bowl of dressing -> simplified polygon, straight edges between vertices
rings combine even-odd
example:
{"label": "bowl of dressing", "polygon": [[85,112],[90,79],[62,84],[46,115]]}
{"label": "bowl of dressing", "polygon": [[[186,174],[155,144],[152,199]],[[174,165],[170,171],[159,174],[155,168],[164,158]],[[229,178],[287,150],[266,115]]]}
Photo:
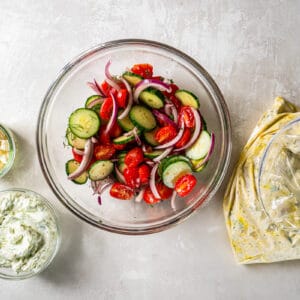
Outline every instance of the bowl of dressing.
{"label": "bowl of dressing", "polygon": [[0,192],[0,278],[9,279],[24,279],[29,278],[41,272],[47,268],[54,258],[58,250],[60,242],[60,231],[56,214],[50,203],[42,196],[32,191],[23,189],[11,189]]}
{"label": "bowl of dressing", "polygon": [[2,125],[0,123],[0,178],[7,174],[13,165],[13,161],[14,163],[16,149],[14,139],[12,134],[10,130]]}

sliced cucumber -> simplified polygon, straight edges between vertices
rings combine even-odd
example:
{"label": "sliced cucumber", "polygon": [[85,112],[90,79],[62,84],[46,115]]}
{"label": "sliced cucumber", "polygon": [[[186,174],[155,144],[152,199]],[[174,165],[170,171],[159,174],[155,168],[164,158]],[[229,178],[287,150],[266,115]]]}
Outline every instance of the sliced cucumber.
{"label": "sliced cucumber", "polygon": [[196,109],[200,107],[199,101],[198,99],[193,93],[186,90],[180,89],[182,90],[177,90],[175,93],[175,95],[180,101],[184,106],[190,106],[196,108]]}
{"label": "sliced cucumber", "polygon": [[127,132],[131,130],[135,127],[131,120],[130,119],[128,114],[126,117],[122,119],[118,119],[118,123],[123,130],[127,131]]}
{"label": "sliced cucumber", "polygon": [[175,155],[164,158],[161,162],[160,162],[158,170],[158,174],[161,176],[163,172],[166,168],[166,167],[175,162],[182,161],[186,162],[191,168],[192,166],[190,161],[186,156],[180,155]]}
{"label": "sliced cucumber", "polygon": [[99,160],[92,164],[92,165],[89,170],[89,178],[94,181],[101,180],[105,178],[112,173],[114,166],[114,165],[111,161],[107,160]]}
{"label": "sliced cucumber", "polygon": [[190,159],[197,160],[204,158],[208,152],[210,148],[211,144],[211,135],[206,131],[202,131],[199,137],[193,145],[186,150],[186,156],[190,158]]}
{"label": "sliced cucumber", "polygon": [[127,151],[122,151],[118,154],[117,158],[120,159],[125,157],[127,153]]}
{"label": "sliced cucumber", "polygon": [[141,92],[139,96],[139,99],[147,105],[152,108],[160,109],[161,108],[164,106],[164,96],[161,91],[158,90],[150,87]]}
{"label": "sliced cucumber", "polygon": [[156,127],[156,121],[154,116],[150,110],[143,106],[139,105],[134,105],[136,106],[133,106],[129,113],[129,115],[130,119],[135,126],[142,130],[150,131]]}
{"label": "sliced cucumber", "polygon": [[163,153],[165,151],[163,150],[154,150],[156,151],[149,152],[145,152],[144,155],[146,157],[152,159],[157,157]]}
{"label": "sliced cucumber", "polygon": [[119,164],[118,168],[121,173],[123,174],[125,169],[127,168],[127,165],[124,163],[120,163],[122,164]]}
{"label": "sliced cucumber", "polygon": [[113,142],[115,144],[125,144],[130,142],[134,140],[135,138],[136,137],[132,134],[133,135],[128,135],[130,136],[123,135],[114,139]]}
{"label": "sliced cucumber", "polygon": [[84,149],[86,141],[86,139],[82,139],[78,137],[77,137],[71,132],[70,128],[67,128],[66,137],[69,145],[77,149],[81,149],[80,150]]}
{"label": "sliced cucumber", "polygon": [[[73,159],[71,160],[70,160],[66,163],[65,167],[67,175],[69,175],[77,170],[77,169],[80,165],[81,164]],[[85,184],[87,181],[88,177],[88,173],[86,172],[85,172],[78,177],[72,180],[74,183],[79,184]]]}
{"label": "sliced cucumber", "polygon": [[177,179],[182,176],[189,173],[192,173],[192,170],[190,166],[187,162],[183,161],[179,160],[181,161],[176,161],[170,164],[163,170],[162,177],[164,184],[170,188],[174,188],[174,186],[176,182]]}
{"label": "sliced cucumber", "polygon": [[191,160],[192,165],[193,167],[193,171],[196,172],[200,172],[206,167],[207,163],[204,164],[197,168],[195,167],[201,163],[202,160],[203,162],[203,159],[198,159],[200,160]]}
{"label": "sliced cucumber", "polygon": [[142,80],[143,80],[143,77],[139,75],[128,71],[129,72],[125,72],[122,76],[127,82],[133,86],[134,86]]}
{"label": "sliced cucumber", "polygon": [[148,131],[143,133],[144,137],[147,142],[148,143],[152,146],[156,146],[160,144],[156,141],[155,136],[155,135],[159,128],[156,128],[151,131]]}
{"label": "sliced cucumber", "polygon": [[79,108],[72,113],[69,118],[69,127],[73,134],[80,138],[89,138],[96,134],[98,132],[100,125],[100,120],[97,113],[94,111],[90,109],[83,108]]}
{"label": "sliced cucumber", "polygon": [[[88,107],[91,102],[97,99],[98,99],[102,98],[98,95],[93,95],[89,97],[88,97],[85,103],[85,108],[90,108]],[[95,111],[97,113],[99,113],[101,106],[101,104],[98,104],[94,105],[91,109]]]}

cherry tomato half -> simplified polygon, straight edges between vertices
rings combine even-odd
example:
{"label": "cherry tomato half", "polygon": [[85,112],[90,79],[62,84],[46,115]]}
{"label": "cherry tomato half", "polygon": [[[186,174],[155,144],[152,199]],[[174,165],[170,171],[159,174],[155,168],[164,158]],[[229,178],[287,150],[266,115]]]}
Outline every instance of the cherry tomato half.
{"label": "cherry tomato half", "polygon": [[126,148],[126,144],[113,144],[113,146],[115,149],[121,151],[119,150],[124,150]]}
{"label": "cherry tomato half", "polygon": [[109,93],[111,88],[109,84],[105,81],[103,81],[101,85],[101,89],[105,96],[109,96]]}
{"label": "cherry tomato half", "polygon": [[170,198],[173,192],[173,190],[164,185],[162,182],[158,182],[157,184],[156,182],[156,187],[159,194],[162,200],[166,200],[166,199]]}
{"label": "cherry tomato half", "polygon": [[187,174],[182,176],[178,179],[177,180],[175,184],[175,189],[178,194],[178,195],[183,197],[189,194],[195,186],[197,182],[196,177],[191,174]]}
{"label": "cherry tomato half", "polygon": [[129,167],[124,170],[124,177],[127,185],[132,188],[138,188],[140,185],[140,180],[139,175],[138,168],[134,167]]}
{"label": "cherry tomato half", "polygon": [[191,137],[191,130],[189,128],[185,128],[182,136],[180,140],[175,144],[175,148],[180,148],[187,144]]}
{"label": "cherry tomato half", "polygon": [[111,98],[110,97],[105,99],[100,109],[100,116],[102,120],[104,120],[108,121],[110,118],[112,113],[113,107],[113,103]]}
{"label": "cherry tomato half", "polygon": [[144,157],[143,152],[141,148],[136,147],[132,149],[126,154],[124,161],[125,163],[128,167],[134,167],[138,166],[142,161],[143,163]]}
{"label": "cherry tomato half", "polygon": [[171,89],[171,92],[166,92],[165,90],[164,95],[167,97],[174,96],[176,91],[179,89],[177,85],[173,83],[172,83],[169,85]]}
{"label": "cherry tomato half", "polygon": [[72,152],[74,160],[75,160],[80,163],[81,163],[81,162],[83,158],[83,156],[79,154],[74,151],[74,148],[72,148]]}
{"label": "cherry tomato half", "polygon": [[155,139],[158,143],[163,144],[170,141],[177,135],[177,131],[176,130],[172,125],[168,125],[161,128],[155,133]]}
{"label": "cherry tomato half", "polygon": [[99,142],[102,144],[110,144],[110,137],[109,133],[107,133],[105,132],[106,128],[106,125],[102,125],[100,128],[99,135]]}
{"label": "cherry tomato half", "polygon": [[179,120],[181,120],[183,121],[186,128],[194,128],[195,126],[195,122],[194,115],[192,109],[188,106],[182,106],[180,112],[179,116]]}
{"label": "cherry tomato half", "polygon": [[110,190],[110,195],[113,197],[123,200],[129,200],[133,197],[134,193],[134,191],[129,187],[123,184],[117,182],[113,184]]}
{"label": "cherry tomato half", "polygon": [[114,154],[116,150],[115,149],[112,144],[107,144],[105,145],[97,145],[94,150],[94,155],[97,160],[101,160],[110,159]]}
{"label": "cherry tomato half", "polygon": [[153,66],[149,64],[135,64],[131,69],[132,72],[141,76],[145,78],[151,78],[153,75]]}
{"label": "cherry tomato half", "polygon": [[150,174],[150,170],[149,166],[145,164],[141,164],[138,169],[139,176],[140,180],[140,184],[142,185],[150,183],[149,182]]}
{"label": "cherry tomato half", "polygon": [[122,130],[118,123],[116,122],[112,128],[109,133],[111,137],[115,137],[114,138],[118,137],[122,134]]}
{"label": "cherry tomato half", "polygon": [[121,90],[117,92],[116,96],[116,100],[119,107],[124,108],[126,107],[127,101],[127,96],[128,94],[127,89],[121,89]]}
{"label": "cherry tomato half", "polygon": [[144,201],[149,204],[154,204],[160,202],[160,199],[156,198],[155,197],[152,192],[150,188],[151,187],[147,187],[145,190],[143,197]]}

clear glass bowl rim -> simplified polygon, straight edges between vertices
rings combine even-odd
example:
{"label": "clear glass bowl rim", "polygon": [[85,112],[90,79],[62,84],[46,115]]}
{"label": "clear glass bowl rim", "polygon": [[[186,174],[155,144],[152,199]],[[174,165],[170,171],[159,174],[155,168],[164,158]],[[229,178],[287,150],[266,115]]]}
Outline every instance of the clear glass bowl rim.
{"label": "clear glass bowl rim", "polygon": [[10,280],[21,280],[30,278],[35,276],[44,271],[51,263],[57,254],[60,247],[61,241],[61,230],[58,215],[50,201],[45,198],[45,197],[38,193],[29,189],[19,188],[8,188],[10,189],[1,190],[0,193],[1,194],[8,192],[14,192],[31,193],[38,196],[47,207],[51,213],[55,221],[57,231],[57,235],[56,246],[52,254],[44,264],[38,271],[34,272],[29,272],[25,274],[8,275],[0,272],[0,278]]}
{"label": "clear glass bowl rim", "polygon": [[[150,40],[140,39],[120,39],[99,44],[84,51],[74,58],[68,63],[62,69],[48,89],[42,103],[38,117],[36,135],[36,142],[39,160],[42,171],[47,182],[56,196],[65,207],[82,220],[96,227],[110,232],[129,235],[138,235],[149,234],[165,230],[181,222],[191,215],[204,201],[207,202],[215,195],[223,180],[229,165],[232,147],[232,139],[230,115],[226,102],[219,88],[207,71],[195,60],[188,55],[177,49],[162,43]],[[194,67],[204,77],[206,81],[204,85],[213,95],[218,100],[224,120],[222,124],[224,128],[224,154],[223,163],[218,172],[214,177],[214,182],[207,191],[203,198],[199,198],[196,202],[183,212],[177,214],[172,219],[157,225],[149,226],[146,228],[136,228],[132,229],[108,225],[92,220],[81,212],[70,205],[62,196],[51,177],[51,175],[47,168],[47,164],[43,154],[43,147],[41,142],[43,130],[43,120],[52,96],[53,92],[69,71],[87,57],[100,51],[123,45],[141,45],[148,46],[164,50],[173,54],[184,60]]]}

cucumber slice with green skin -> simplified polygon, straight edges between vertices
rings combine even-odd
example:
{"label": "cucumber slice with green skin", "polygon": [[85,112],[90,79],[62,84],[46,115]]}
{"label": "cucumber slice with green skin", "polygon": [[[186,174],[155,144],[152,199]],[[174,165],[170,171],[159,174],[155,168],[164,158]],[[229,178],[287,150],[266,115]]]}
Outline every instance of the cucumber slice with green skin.
{"label": "cucumber slice with green skin", "polygon": [[[81,164],[73,159],[67,162],[65,166],[67,176],[68,175],[69,175],[77,170],[77,169],[80,165]],[[88,173],[86,172],[85,172],[78,177],[72,180],[74,183],[79,184],[85,184],[87,181],[88,177]]]}
{"label": "cucumber slice with green skin", "polygon": [[100,118],[99,118],[97,113],[94,111],[90,109],[83,108],[79,108],[72,113],[69,118],[69,127],[73,134],[80,138],[86,139],[91,137],[95,135],[98,131],[100,126]]}
{"label": "cucumber slice with green skin", "polygon": [[150,87],[141,92],[139,96],[139,99],[147,105],[152,108],[160,109],[161,108],[164,106],[164,96],[161,91],[158,90]]}
{"label": "cucumber slice with green skin", "polygon": [[193,171],[196,172],[200,172],[206,167],[207,163],[204,164],[197,168],[195,167],[201,163],[202,160],[203,162],[203,159],[198,159],[200,160],[191,160],[192,165],[193,167]]}
{"label": "cucumber slice with green skin", "polygon": [[156,126],[156,120],[154,116],[150,110],[143,106],[137,105],[133,106],[129,113],[129,115],[130,119],[135,126],[142,130],[149,131],[155,128]]}
{"label": "cucumber slice with green skin", "polygon": [[101,180],[105,178],[112,173],[114,166],[114,165],[111,161],[107,160],[99,160],[92,164],[92,165],[89,170],[88,175],[89,173],[89,178],[94,181]]}
{"label": "cucumber slice with green skin", "polygon": [[[85,103],[85,108],[88,108],[88,105],[93,101],[97,99],[101,99],[102,98],[98,95],[93,95],[89,97],[88,97]],[[98,104],[94,105],[91,109],[95,111],[97,113],[99,113],[101,106],[101,104]]]}
{"label": "cucumber slice with green skin", "polygon": [[121,136],[117,138],[116,137],[113,141],[114,144],[125,144],[130,142],[134,140],[135,139],[134,135],[126,136],[122,135],[124,136]]}
{"label": "cucumber slice with green skin", "polygon": [[127,131],[127,132],[131,130],[135,127],[131,120],[130,119],[128,114],[126,117],[122,119],[118,119],[118,123],[123,130]]}
{"label": "cucumber slice with green skin", "polygon": [[186,157],[182,155],[174,155],[163,159],[160,163],[158,169],[158,174],[161,176],[163,172],[166,168],[167,167],[171,164],[175,162],[182,161],[186,162],[191,168],[192,166],[192,165],[189,159]]}
{"label": "cucumber slice with green skin", "polygon": [[144,79],[143,77],[139,75],[128,71],[128,72],[123,73],[122,77],[131,85],[134,86],[138,83]]}
{"label": "cucumber slice with green skin", "polygon": [[180,160],[181,161],[176,161],[168,165],[163,171],[162,175],[163,183],[170,188],[174,188],[175,184],[177,179],[186,174],[192,173],[192,170],[190,166],[187,162]]}
{"label": "cucumber slice with green skin", "polygon": [[67,142],[68,140],[68,145],[80,150],[84,149],[86,141],[86,139],[82,139],[76,136],[71,132],[70,128],[68,128],[66,134]]}
{"label": "cucumber slice with green skin", "polygon": [[191,159],[196,160],[198,160],[204,158],[207,154],[210,148],[211,144],[211,135],[206,131],[202,131],[199,137],[193,145],[186,150],[186,156]]}
{"label": "cucumber slice with green skin", "polygon": [[191,92],[186,90],[180,89],[182,90],[177,90],[175,93],[175,95],[180,101],[184,106],[189,106],[193,107],[197,109],[201,106],[200,105],[198,98]]}
{"label": "cucumber slice with green skin", "polygon": [[152,159],[159,156],[160,155],[165,151],[163,150],[154,150],[156,151],[149,152],[145,152],[144,155],[146,157]]}
{"label": "cucumber slice with green skin", "polygon": [[152,146],[156,146],[160,144],[155,140],[155,135],[159,128],[156,128],[151,131],[145,132],[144,133],[143,132],[144,138],[148,144],[150,144]]}
{"label": "cucumber slice with green skin", "polygon": [[123,151],[119,153],[117,157],[118,158],[120,159],[125,157],[127,153],[127,151]]}

